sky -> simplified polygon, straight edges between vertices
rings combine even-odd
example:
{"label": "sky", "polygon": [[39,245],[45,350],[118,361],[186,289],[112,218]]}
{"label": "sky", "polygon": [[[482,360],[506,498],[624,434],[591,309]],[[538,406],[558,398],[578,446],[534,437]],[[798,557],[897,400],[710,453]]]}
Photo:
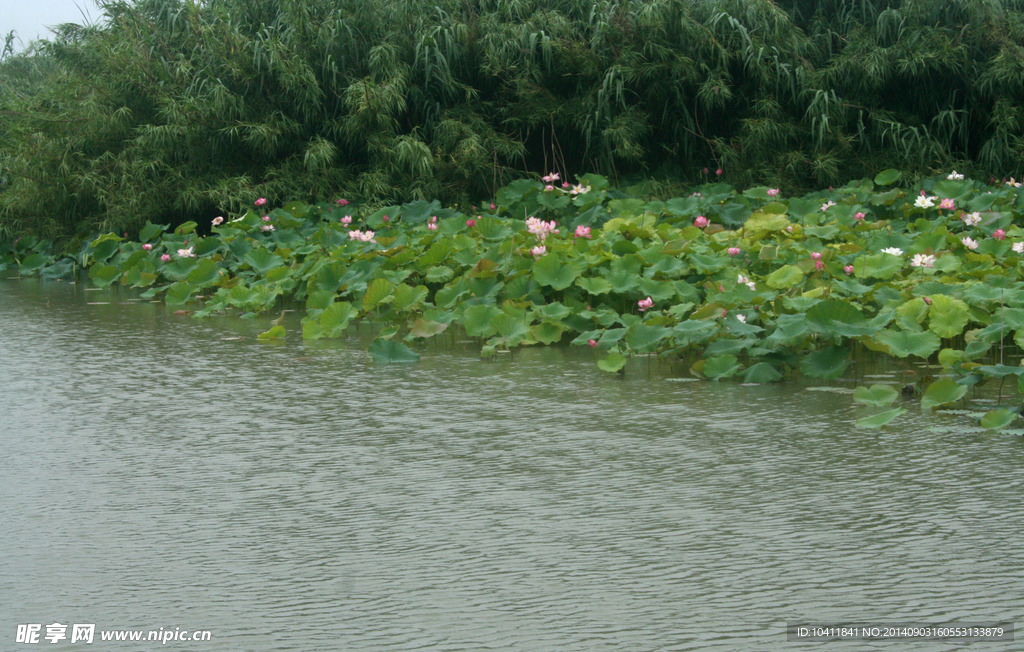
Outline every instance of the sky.
{"label": "sky", "polygon": [[94,0],[0,0],[0,47],[8,32],[14,29],[20,42],[16,42],[16,50],[21,50],[29,42],[38,38],[50,38],[49,26],[68,22],[81,24],[85,22],[83,18],[83,11],[93,22],[102,16]]}

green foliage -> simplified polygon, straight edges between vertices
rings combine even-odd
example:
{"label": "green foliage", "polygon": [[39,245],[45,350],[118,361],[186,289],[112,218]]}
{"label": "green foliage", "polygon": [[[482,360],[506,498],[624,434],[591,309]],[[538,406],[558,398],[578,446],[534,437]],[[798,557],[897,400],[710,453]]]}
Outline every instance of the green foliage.
{"label": "green foliage", "polygon": [[[146,222],[175,224],[243,211],[257,198],[320,200],[349,196],[375,205],[408,202],[407,219],[417,224],[431,214],[427,198],[464,203],[477,201],[523,173],[596,171],[648,194],[711,178],[719,167],[733,184],[808,189],[862,176],[882,187],[952,166],[983,176],[1023,176],[1024,14],[1017,0],[970,3],[687,0],[458,2],[291,0],[103,0],[104,23],[86,28],[62,25],[56,36],[19,55],[6,49],[0,62],[0,237],[31,233],[73,244],[98,230],[137,233]],[[588,199],[535,193],[525,206],[530,213],[588,207]],[[751,207],[732,204],[712,211],[721,224],[739,225]],[[503,236],[485,222],[483,236],[499,241]],[[500,204],[521,191],[510,186]],[[683,199],[672,209],[689,212]]]}

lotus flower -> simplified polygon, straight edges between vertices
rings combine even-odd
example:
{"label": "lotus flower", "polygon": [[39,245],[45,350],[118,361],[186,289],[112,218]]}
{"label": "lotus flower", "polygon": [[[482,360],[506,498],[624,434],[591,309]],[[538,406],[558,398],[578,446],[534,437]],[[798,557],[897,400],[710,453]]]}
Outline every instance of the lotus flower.
{"label": "lotus flower", "polygon": [[955,170],[954,170],[946,177],[948,181],[949,180],[962,180],[965,178],[963,174],[959,173]]}
{"label": "lotus flower", "polygon": [[975,250],[979,246],[978,242],[969,237],[964,237],[961,241],[964,246],[970,250]]}
{"label": "lotus flower", "polygon": [[537,245],[531,249],[531,253],[536,259],[546,254],[546,247],[543,245]]}
{"label": "lotus flower", "polygon": [[694,225],[698,228],[704,228],[708,226],[709,222],[707,218],[702,215],[698,215],[694,221]]}
{"label": "lotus flower", "polygon": [[471,218],[472,219],[467,219],[465,223],[467,227],[472,228],[476,226],[476,220]]}
{"label": "lotus flower", "polygon": [[954,199],[948,198],[940,199],[939,208],[945,210],[954,210],[956,208]]}
{"label": "lotus flower", "polygon": [[170,254],[166,254],[161,255],[161,258],[160,258],[162,262],[168,262],[172,259],[171,258]]}
{"label": "lotus flower", "polygon": [[221,216],[217,216],[212,220],[212,224],[213,226],[217,226],[221,225],[224,221],[224,218]]}
{"label": "lotus flower", "polygon": [[350,202],[346,199],[342,198],[337,200],[336,203],[339,206],[343,206],[341,207],[347,206]]}
{"label": "lotus flower", "polygon": [[350,215],[345,215],[340,219],[340,223],[346,225],[351,224],[353,220],[352,216]]}
{"label": "lotus flower", "polygon": [[855,220],[860,221],[864,220],[866,216],[865,213],[861,212],[856,212],[853,217]]}
{"label": "lotus flower", "polygon": [[910,264],[914,267],[920,267],[933,268],[936,258],[934,255],[920,254],[915,254]]}
{"label": "lotus flower", "polygon": [[588,345],[593,348],[598,346],[598,344],[596,340],[592,339],[588,339]]}
{"label": "lotus flower", "polygon": [[142,245],[142,248],[146,251],[150,251],[153,249],[153,245],[150,243],[146,243]]}
{"label": "lotus flower", "polygon": [[587,226],[582,225],[578,225],[574,233],[574,238],[579,238],[592,239],[591,228]]}
{"label": "lotus flower", "polygon": [[843,267],[844,271],[847,275],[849,275],[853,274],[854,270],[854,265],[850,264]]}
{"label": "lotus flower", "polygon": [[651,297],[649,296],[646,298],[638,301],[638,311],[642,312],[653,307],[654,303]]}
{"label": "lotus flower", "polygon": [[731,247],[727,249],[727,254],[731,256],[736,256],[740,254],[742,250],[738,247]]}
{"label": "lotus flower", "polygon": [[992,237],[996,239],[1000,240],[1004,239],[1006,234],[1004,230],[1002,229],[997,229],[997,230],[993,232]]}
{"label": "lotus flower", "polygon": [[900,256],[903,254],[903,250],[899,248],[895,247],[888,247],[890,248],[885,248],[881,250],[883,254],[884,253],[896,256]]}
{"label": "lotus flower", "polygon": [[776,188],[772,188],[767,191],[768,196],[771,197],[775,197],[779,195],[780,193],[780,189]]}
{"label": "lotus flower", "polygon": [[921,208],[930,208],[934,206],[934,201],[937,197],[929,197],[923,194],[915,200],[915,206]]}
{"label": "lotus flower", "polygon": [[192,247],[182,249],[177,249],[177,255],[183,258],[196,257]]}
{"label": "lotus flower", "polygon": [[257,206],[262,206],[266,204],[267,202],[266,198],[257,198],[257,200],[253,203]]}
{"label": "lotus flower", "polygon": [[1024,242],[1017,242],[1012,245],[1012,250],[1017,253],[1024,253]]}
{"label": "lotus flower", "polygon": [[972,212],[972,213],[963,215],[962,220],[969,226],[977,226],[981,220],[981,216],[979,212]]}

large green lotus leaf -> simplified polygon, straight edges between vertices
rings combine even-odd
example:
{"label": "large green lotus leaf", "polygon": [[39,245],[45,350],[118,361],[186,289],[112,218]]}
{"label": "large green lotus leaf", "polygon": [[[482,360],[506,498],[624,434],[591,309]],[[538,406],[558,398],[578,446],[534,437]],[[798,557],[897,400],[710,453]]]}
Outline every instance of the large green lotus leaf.
{"label": "large green lotus leaf", "polygon": [[380,363],[406,363],[417,362],[420,356],[403,343],[378,337],[370,344],[369,353],[374,361]]}
{"label": "large green lotus leaf", "polygon": [[921,326],[928,314],[929,308],[927,304],[922,297],[917,297],[905,302],[896,309],[896,321],[899,326],[905,330],[919,331],[922,330]]}
{"label": "large green lotus leaf", "polygon": [[533,263],[533,277],[541,286],[549,286],[556,290],[562,290],[570,286],[582,272],[578,264],[573,261],[562,261],[556,254],[546,254]]}
{"label": "large green lotus leaf", "polygon": [[783,374],[772,365],[766,362],[758,362],[747,369],[744,373],[743,379],[745,383],[752,383],[763,384],[777,382],[783,378]]}
{"label": "large green lotus leaf", "polygon": [[184,281],[179,281],[172,284],[168,289],[165,298],[166,305],[180,305],[186,303],[195,289],[192,285]]}
{"label": "large green lotus leaf", "polygon": [[317,319],[310,315],[308,315],[301,320],[302,330],[302,336],[304,340],[313,340],[322,338],[324,336],[323,329],[321,328]]}
{"label": "large green lotus leaf", "polygon": [[806,321],[817,331],[829,335],[839,334],[848,337],[854,337],[870,333],[878,329],[874,329],[868,324],[864,315],[850,302],[837,299],[828,299],[815,304],[809,308],[805,314]]}
{"label": "large green lotus leaf", "polygon": [[765,280],[768,285],[775,289],[787,289],[801,282],[805,276],[803,271],[798,267],[794,265],[784,265],[767,276]]}
{"label": "large green lotus leaf", "polygon": [[194,245],[194,252],[196,255],[201,257],[207,255],[220,249],[223,243],[220,238],[212,237],[206,238],[199,238]]}
{"label": "large green lotus leaf", "polygon": [[882,407],[891,404],[898,396],[898,392],[896,388],[890,385],[875,384],[869,387],[859,386],[854,391],[854,400],[861,403],[878,407]]}
{"label": "large green lotus leaf", "polygon": [[508,237],[512,233],[512,229],[508,225],[508,221],[490,216],[484,216],[476,219],[476,231],[484,238],[490,240],[502,240]]}
{"label": "large green lotus leaf", "polygon": [[1017,419],[1020,415],[1018,411],[1007,409],[998,409],[987,412],[980,420],[980,425],[985,428],[999,430],[1004,428]]}
{"label": "large green lotus leaf", "polygon": [[492,318],[491,325],[498,335],[508,341],[515,342],[521,341],[529,332],[529,326],[524,317],[520,315],[515,315],[501,312]]}
{"label": "large green lotus leaf", "polygon": [[678,345],[683,347],[702,344],[719,331],[720,326],[717,322],[709,320],[687,320],[679,323],[673,329],[673,333],[675,340]]}
{"label": "large green lotus leaf", "polygon": [[392,305],[396,310],[401,311],[409,309],[417,306],[426,298],[429,293],[428,287],[422,286],[413,287],[403,283],[395,288]]}
{"label": "large green lotus leaf", "polygon": [[881,427],[889,423],[899,416],[906,412],[906,408],[900,407],[857,420],[855,425],[858,427],[876,429]]}
{"label": "large green lotus leaf", "polygon": [[641,353],[647,353],[655,350],[665,341],[669,338],[672,333],[671,329],[660,326],[651,326],[638,322],[631,325],[627,330],[625,341],[634,352]]}
{"label": "large green lotus leaf", "polygon": [[339,302],[330,305],[320,314],[319,323],[324,336],[330,338],[334,338],[341,337],[352,319],[356,316],[358,311],[348,302]]}
{"label": "large green lotus leaf", "polygon": [[892,355],[903,358],[913,355],[926,359],[941,347],[940,338],[930,331],[915,332],[887,329],[876,334],[873,339],[887,348]]}
{"label": "large green lotus leaf", "polygon": [[454,271],[448,267],[444,266],[435,266],[430,268],[426,271],[425,278],[429,283],[443,283],[451,280],[454,276]]}
{"label": "large green lotus leaf", "polygon": [[89,276],[95,286],[100,287],[106,287],[112,284],[121,276],[122,272],[117,266],[100,263],[96,263],[89,268]]}
{"label": "large green lotus leaf", "polygon": [[571,309],[563,304],[558,302],[552,302],[540,307],[535,308],[536,312],[544,318],[548,320],[557,321],[563,319],[571,314]]}
{"label": "large green lotus leaf", "polygon": [[850,352],[850,348],[834,346],[805,355],[801,360],[800,364],[802,373],[808,376],[830,380],[838,378],[843,374],[850,362],[848,358]]}
{"label": "large green lotus leaf", "polygon": [[417,260],[417,264],[420,268],[425,270],[440,264],[446,260],[452,250],[452,244],[449,239],[435,241]]}
{"label": "large green lotus leaf", "polygon": [[567,328],[562,324],[550,322],[544,322],[530,326],[530,332],[535,340],[542,344],[549,345],[560,341]]}
{"label": "large green lotus leaf", "polygon": [[257,340],[262,341],[272,341],[284,338],[286,334],[286,329],[280,325],[275,325],[257,336]]}
{"label": "large green lotus leaf", "polygon": [[736,355],[724,354],[705,359],[701,372],[706,378],[716,381],[731,377],[737,373],[742,369],[742,365],[739,364]]}
{"label": "large green lotus leaf", "polygon": [[[577,278],[575,284],[587,292],[592,295],[599,295],[608,293],[614,289],[612,283],[607,279],[599,277],[591,278]],[[635,284],[635,276],[634,281]]]}
{"label": "large green lotus leaf", "polygon": [[896,182],[900,177],[902,173],[900,170],[891,168],[882,171],[877,174],[874,179],[875,185],[882,186],[887,186]]}
{"label": "large green lotus leaf", "polygon": [[854,275],[858,278],[871,278],[886,279],[890,278],[902,269],[903,265],[903,261],[901,257],[885,253],[871,255],[863,255],[856,258],[854,262]]}
{"label": "large green lotus leaf", "polygon": [[488,305],[475,305],[467,308],[463,313],[462,324],[468,335],[475,337],[485,337],[493,334],[496,331],[492,325],[492,320],[499,315],[502,314],[500,310],[494,306]]}
{"label": "large green lotus leaf", "polygon": [[974,371],[988,377],[1000,378],[1011,375],[1019,376],[1024,373],[1024,367],[1000,364],[995,365],[984,365],[976,368]]}
{"label": "large green lotus leaf", "polygon": [[362,300],[362,308],[364,312],[368,312],[388,301],[392,298],[392,294],[394,287],[387,279],[379,278],[371,282],[368,286]]}
{"label": "large green lotus leaf", "polygon": [[196,288],[203,288],[208,286],[215,282],[219,277],[221,271],[219,265],[213,260],[209,258],[204,258],[199,260],[195,268],[189,274],[187,278],[188,282]]}
{"label": "large green lotus leaf", "polygon": [[272,253],[264,247],[259,247],[246,253],[243,260],[250,265],[251,268],[259,274],[264,275],[273,268],[281,266],[284,262],[283,258]]}
{"label": "large green lotus leaf", "polygon": [[969,321],[968,305],[964,302],[941,294],[931,297],[932,302],[929,311],[929,329],[941,337],[946,338],[951,338],[961,334]]}
{"label": "large green lotus leaf", "polygon": [[90,253],[92,260],[100,262],[108,260],[118,249],[122,238],[112,233],[108,233],[99,237],[89,245]]}
{"label": "large green lotus leaf", "polygon": [[418,318],[409,325],[411,335],[416,338],[425,338],[432,337],[441,333],[447,329],[450,324],[427,320],[423,318]]}
{"label": "large green lotus leaf", "polygon": [[147,242],[152,240],[169,228],[169,225],[156,225],[148,222],[141,230],[139,234],[139,240],[142,242]]}
{"label": "large green lotus leaf", "polygon": [[21,274],[31,274],[37,271],[46,265],[49,260],[49,256],[39,253],[34,253],[25,257],[22,261],[19,270]]}
{"label": "large green lotus leaf", "polygon": [[969,388],[965,385],[958,384],[950,378],[941,378],[930,384],[922,396],[921,401],[921,406],[923,410],[928,410],[960,400],[966,393]]}
{"label": "large green lotus leaf", "polygon": [[625,356],[618,352],[613,351],[605,358],[597,362],[597,366],[602,370],[611,373],[620,372],[626,363],[627,359]]}

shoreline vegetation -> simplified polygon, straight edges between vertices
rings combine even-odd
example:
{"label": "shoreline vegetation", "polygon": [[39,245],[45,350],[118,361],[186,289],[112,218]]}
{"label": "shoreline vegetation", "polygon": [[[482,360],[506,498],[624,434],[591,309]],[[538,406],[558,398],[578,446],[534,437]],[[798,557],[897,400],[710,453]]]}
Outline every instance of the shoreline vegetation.
{"label": "shoreline vegetation", "polygon": [[[456,326],[480,341],[484,358],[522,346],[564,343],[598,350],[600,370],[620,373],[631,356],[653,354],[668,359],[694,359],[690,371],[702,379],[770,383],[795,375],[835,381],[859,358],[882,354],[900,363],[925,362],[911,374],[924,410],[955,405],[978,383],[998,384],[1001,406],[979,415],[981,426],[1002,430],[1020,418],[1024,366],[1009,362],[1024,345],[1024,231],[1019,224],[1024,195],[1015,179],[991,186],[952,172],[901,189],[900,172],[891,169],[837,188],[789,198],[777,188],[757,187],[738,192],[725,183],[704,184],[685,197],[649,201],[612,187],[604,177],[587,174],[569,183],[553,172],[540,180],[520,179],[499,190],[492,202],[464,211],[421,200],[383,207],[346,198],[314,205],[296,202],[273,208],[264,198],[252,198],[246,211],[216,217],[209,224],[147,225],[133,238],[110,233],[92,240],[75,256],[56,257],[38,237],[0,241],[0,268],[43,277],[86,275],[95,286],[127,285],[201,317],[223,313],[258,315],[277,309],[285,299],[304,303],[303,339],[338,338],[357,320],[373,321],[382,329],[368,351],[380,362],[415,362],[420,344]],[[856,388],[853,400],[880,408],[857,425],[879,428],[907,411],[893,406],[902,388],[876,384]],[[277,322],[258,337],[264,341],[284,337],[285,328]]]}
{"label": "shoreline vegetation", "polygon": [[172,224],[244,211],[255,196],[279,205],[291,198],[322,200],[336,192],[382,206],[422,200],[465,206],[537,171],[588,171],[605,176],[616,187],[644,186],[638,196],[670,196],[708,181],[725,181],[740,189],[765,185],[799,195],[892,167],[909,183],[953,167],[978,179],[1024,175],[1024,0],[926,2],[919,0],[648,0],[630,3],[607,0],[439,0],[435,2],[352,0],[98,0],[104,18],[91,25],[60,24],[51,38],[14,53],[9,40],[0,57],[0,236],[36,235],[76,250],[94,232],[138,233],[147,222]]}

